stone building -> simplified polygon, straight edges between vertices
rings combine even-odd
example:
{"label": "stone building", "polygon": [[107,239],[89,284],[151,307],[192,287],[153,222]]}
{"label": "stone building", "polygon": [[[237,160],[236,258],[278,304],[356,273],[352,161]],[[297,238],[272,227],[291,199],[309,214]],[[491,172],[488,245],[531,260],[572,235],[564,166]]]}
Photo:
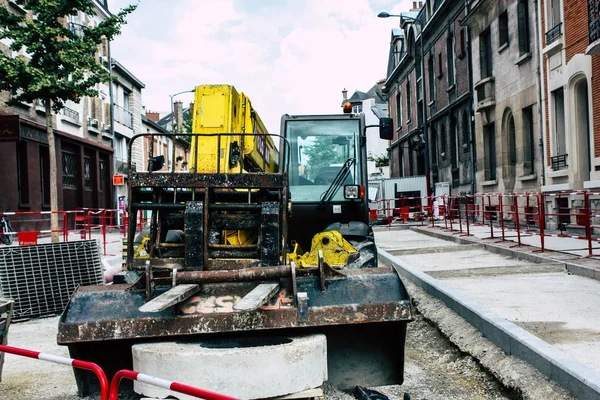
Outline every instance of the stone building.
{"label": "stone building", "polygon": [[475,93],[475,153],[477,157],[476,179],[478,192],[502,192],[506,193],[539,191],[544,173],[540,148],[541,130],[541,115],[539,107],[541,90],[539,70],[539,47],[536,38],[536,2],[532,0],[473,0],[467,2],[468,9],[463,24],[470,32],[471,43],[473,88]]}
{"label": "stone building", "polygon": [[539,28],[541,32],[543,77],[545,95],[544,109],[546,134],[544,138],[545,149],[546,181],[542,188],[543,192],[553,192],[575,189],[600,189],[600,78],[600,33],[598,19],[600,11],[600,2],[596,0],[588,0],[589,7],[579,1],[567,0],[541,0],[540,5],[540,15]]}
{"label": "stone building", "polygon": [[399,15],[401,32],[393,30],[384,94],[388,97],[390,116],[394,119],[395,133],[391,146],[391,177],[425,175],[430,193],[434,193],[436,187],[442,185],[450,187],[452,194],[474,193],[474,172],[473,168],[474,150],[471,144],[471,128],[472,102],[468,50],[468,35],[459,22],[465,17],[464,2],[437,1],[432,4],[426,3],[424,8],[415,2],[411,11]]}

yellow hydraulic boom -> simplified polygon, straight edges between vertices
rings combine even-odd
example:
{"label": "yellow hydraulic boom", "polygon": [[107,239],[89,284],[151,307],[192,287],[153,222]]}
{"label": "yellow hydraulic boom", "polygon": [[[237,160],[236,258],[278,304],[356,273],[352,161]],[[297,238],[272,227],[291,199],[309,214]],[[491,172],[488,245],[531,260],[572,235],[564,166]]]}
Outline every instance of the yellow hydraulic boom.
{"label": "yellow hydraulic boom", "polygon": [[[238,173],[252,171],[276,172],[278,168],[278,151],[275,146],[257,112],[253,109],[249,98],[242,92],[238,93],[232,85],[202,85],[195,88],[194,110],[192,124],[194,133],[208,136],[192,136],[190,172],[207,173],[205,172]],[[233,135],[237,133],[255,135]],[[209,135],[233,133],[229,135]]]}

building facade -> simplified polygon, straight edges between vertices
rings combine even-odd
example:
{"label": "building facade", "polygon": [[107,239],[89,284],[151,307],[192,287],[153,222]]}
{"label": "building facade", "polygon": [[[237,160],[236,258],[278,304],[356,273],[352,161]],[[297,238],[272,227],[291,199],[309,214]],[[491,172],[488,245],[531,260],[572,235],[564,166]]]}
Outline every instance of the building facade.
{"label": "building facade", "polygon": [[589,0],[587,4],[571,0],[541,0],[539,9],[540,15],[539,28],[541,32],[544,91],[544,112],[546,133],[544,138],[545,150],[546,181],[541,190],[547,192],[555,192],[576,189],[596,189],[600,187],[600,58],[598,22],[600,2],[593,0]]}
{"label": "building facade", "polygon": [[[54,127],[57,158],[58,205],[60,210],[71,210],[79,207],[98,208],[112,208],[114,199],[112,184],[113,164],[113,153],[111,137],[102,134],[102,125],[91,122],[97,110],[103,109],[97,103],[109,99],[109,91],[107,85],[98,85],[99,97],[94,99],[84,98],[79,103],[67,102],[59,114],[52,115],[52,123]],[[41,101],[7,106],[11,94],[0,91],[0,129],[3,133],[0,143],[0,166],[3,172],[3,189],[0,193],[0,209],[15,211],[38,211],[50,209],[49,162],[49,150],[46,132],[44,108]],[[109,15],[106,2],[94,0],[95,15],[72,15],[65,19],[65,24],[76,33],[83,26],[95,26]],[[27,13],[16,1],[0,0],[0,6],[7,8],[10,12],[23,15]],[[0,44],[0,50],[10,56],[28,57],[23,51],[13,53],[9,48],[10,43],[4,39]],[[97,56],[100,61],[107,56],[108,42],[98,47]],[[17,230],[38,228],[34,222],[25,227],[20,227],[18,220],[13,227]]]}
{"label": "building facade", "polygon": [[434,194],[437,186],[449,187],[452,194],[474,193],[474,148],[472,144],[472,107],[471,84],[469,77],[468,36],[459,22],[465,17],[464,2],[438,1],[420,8],[414,2],[413,9],[399,16],[401,32],[393,30],[384,92],[388,99],[390,115],[394,120],[395,132],[394,139],[390,145],[392,177],[425,175],[429,192]]}
{"label": "building facade", "polygon": [[475,115],[475,153],[477,157],[476,179],[478,192],[537,192],[542,187],[544,172],[540,142],[542,136],[540,104],[541,84],[539,72],[539,48],[536,35],[536,2],[532,0],[511,0],[489,1],[474,0],[468,2],[467,15],[462,24],[469,31],[471,40],[472,69]]}
{"label": "building facade", "polygon": [[[368,92],[356,91],[348,98],[346,89],[342,90],[343,97],[342,106],[347,102],[351,104],[353,113],[364,113],[365,117],[365,124],[368,126],[375,126],[379,124],[379,118],[384,117],[388,117],[388,106],[385,98],[382,92],[383,80],[375,84]],[[377,129],[369,128],[366,133],[367,139],[367,150],[369,157],[367,164],[368,175],[369,179],[382,179],[389,178],[389,153],[388,151],[389,143],[380,139]]]}

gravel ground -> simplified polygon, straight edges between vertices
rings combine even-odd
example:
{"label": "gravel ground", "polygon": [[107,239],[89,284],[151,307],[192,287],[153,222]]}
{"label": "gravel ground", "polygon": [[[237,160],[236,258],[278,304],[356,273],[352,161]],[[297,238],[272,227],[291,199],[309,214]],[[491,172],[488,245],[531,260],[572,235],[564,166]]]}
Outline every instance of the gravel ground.
{"label": "gravel ground", "polygon": [[[514,357],[506,355],[471,326],[451,311],[442,303],[430,297],[410,283],[406,283],[407,289],[417,303],[416,320],[408,325],[405,367],[405,380],[403,385],[374,388],[394,400],[401,400],[405,391],[410,393],[412,399],[444,400],[449,399],[469,400],[490,399],[523,399],[568,400],[572,399],[560,388],[529,365]],[[2,383],[0,385],[0,400],[78,400],[72,368],[42,361],[6,354]],[[67,348],[56,344],[58,317],[51,317],[12,324],[8,337],[10,345],[62,356],[69,357]],[[324,385],[325,397],[329,400],[353,400],[354,396]],[[119,395],[120,400],[137,400],[141,397],[129,392]],[[83,400],[99,400],[98,395]]]}

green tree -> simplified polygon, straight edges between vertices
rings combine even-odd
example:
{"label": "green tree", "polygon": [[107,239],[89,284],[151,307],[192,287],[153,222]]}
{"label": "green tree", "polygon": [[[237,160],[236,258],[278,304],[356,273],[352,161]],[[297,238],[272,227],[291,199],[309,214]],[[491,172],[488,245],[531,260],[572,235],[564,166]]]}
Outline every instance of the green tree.
{"label": "green tree", "polygon": [[369,161],[373,161],[376,163],[376,167],[390,166],[389,165],[389,154],[385,154],[375,155],[374,156],[372,152],[369,152],[367,159]]}
{"label": "green tree", "polygon": [[[66,100],[77,102],[84,96],[94,97],[98,95],[96,88],[98,83],[110,81],[109,71],[97,61],[96,54],[104,39],[109,41],[119,34],[121,25],[125,23],[125,17],[138,6],[129,6],[118,13],[110,16],[93,28],[82,26],[71,30],[66,22],[67,16],[81,13],[95,15],[93,0],[20,0],[19,5],[32,14],[18,15],[10,13],[6,7],[0,7],[0,39],[7,39],[11,42],[10,49],[14,52],[24,51],[26,57],[12,57],[0,52],[0,89],[11,92],[11,102],[32,102],[39,99],[44,103],[50,158],[50,202],[52,211],[58,210],[56,153],[52,122],[52,112],[58,113],[64,106]],[[58,214],[51,213],[52,242],[58,242]]]}
{"label": "green tree", "polygon": [[303,152],[308,158],[308,163],[311,172],[309,176],[310,179],[314,179],[316,174],[321,168],[329,166],[333,164],[337,164],[345,162],[346,160],[342,154],[336,150],[338,146],[332,145],[332,136],[317,136],[313,143],[304,147]]}

